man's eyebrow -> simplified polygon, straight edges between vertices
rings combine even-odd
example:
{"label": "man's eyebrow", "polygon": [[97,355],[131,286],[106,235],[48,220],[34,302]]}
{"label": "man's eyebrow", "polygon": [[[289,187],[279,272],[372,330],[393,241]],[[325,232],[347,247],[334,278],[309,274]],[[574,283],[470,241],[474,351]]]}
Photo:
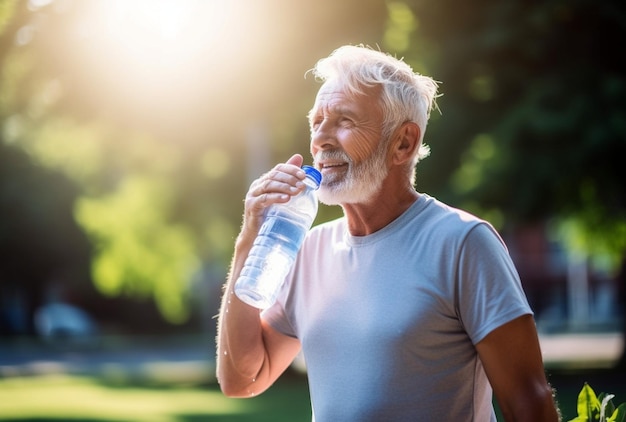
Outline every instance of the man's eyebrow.
{"label": "man's eyebrow", "polygon": [[343,105],[339,105],[339,106],[334,107],[333,112],[337,114],[345,115],[350,116],[356,116],[357,114],[355,110],[347,106]]}
{"label": "man's eyebrow", "polygon": [[327,110],[332,114],[346,116],[351,117],[355,117],[359,114],[353,108],[347,105],[342,105],[344,104],[338,105],[332,104],[328,106],[327,105]]}
{"label": "man's eyebrow", "polygon": [[346,117],[354,118],[358,117],[358,113],[350,107],[345,105],[338,105],[332,104],[330,105],[326,105],[322,107],[313,107],[307,114],[307,119],[311,120],[320,114],[324,114],[324,111],[333,115],[348,116]]}

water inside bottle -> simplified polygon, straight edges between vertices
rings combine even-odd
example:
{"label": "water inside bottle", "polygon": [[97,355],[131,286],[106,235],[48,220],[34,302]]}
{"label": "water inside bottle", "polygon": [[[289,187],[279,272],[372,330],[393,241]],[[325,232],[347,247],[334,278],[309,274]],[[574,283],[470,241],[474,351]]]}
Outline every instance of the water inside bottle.
{"label": "water inside bottle", "polygon": [[283,215],[270,215],[261,228],[258,239],[259,239],[265,236],[275,239],[281,242],[281,246],[285,249],[287,253],[294,257],[297,253],[302,242],[306,234],[301,228],[302,224],[295,221]]}

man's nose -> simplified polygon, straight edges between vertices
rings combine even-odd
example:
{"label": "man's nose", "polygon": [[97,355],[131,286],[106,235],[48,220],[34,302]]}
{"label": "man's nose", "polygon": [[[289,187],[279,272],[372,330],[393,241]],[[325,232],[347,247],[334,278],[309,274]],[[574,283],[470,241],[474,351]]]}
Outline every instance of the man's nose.
{"label": "man's nose", "polygon": [[334,131],[331,124],[326,120],[325,120],[314,129],[311,129],[311,150],[320,150],[337,147],[337,140]]}

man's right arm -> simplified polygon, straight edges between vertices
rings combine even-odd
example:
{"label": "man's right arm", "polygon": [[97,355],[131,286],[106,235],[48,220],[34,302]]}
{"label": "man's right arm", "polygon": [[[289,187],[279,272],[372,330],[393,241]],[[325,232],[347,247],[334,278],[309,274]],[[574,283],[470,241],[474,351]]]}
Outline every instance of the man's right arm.
{"label": "man's right arm", "polygon": [[267,174],[252,184],[245,201],[244,223],[235,245],[235,251],[228,279],[224,289],[218,324],[217,349],[217,377],[224,395],[235,397],[249,397],[257,395],[269,388],[291,363],[301,348],[298,340],[282,334],[275,330],[260,318],[260,310],[244,303],[234,293],[234,285],[241,271],[261,225],[265,208],[274,203],[285,202],[304,188],[302,181],[304,174],[299,168],[302,164],[302,157],[296,154],[285,164],[280,164]]}
{"label": "man's right arm", "polygon": [[231,397],[249,397],[257,395],[269,388],[291,363],[301,347],[298,340],[279,333],[260,318],[260,310],[244,303],[234,293],[234,283],[243,266],[249,247],[241,246],[235,253],[230,275],[224,291],[218,326],[217,353],[217,377],[224,394]]}

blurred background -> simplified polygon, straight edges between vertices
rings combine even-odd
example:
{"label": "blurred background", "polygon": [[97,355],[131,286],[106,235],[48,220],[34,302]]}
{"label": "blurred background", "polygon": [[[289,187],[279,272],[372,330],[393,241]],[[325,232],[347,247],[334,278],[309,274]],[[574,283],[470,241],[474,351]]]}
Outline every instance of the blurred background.
{"label": "blurred background", "polygon": [[[517,266],[537,320],[548,373],[566,417],[574,417],[576,396],[585,380],[596,390],[616,394],[617,402],[626,402],[624,339],[626,328],[624,269],[626,260],[626,63],[622,46],[626,38],[626,4],[615,0],[392,1],[184,0],[0,0],[0,420],[41,421],[80,420],[88,421],[311,420],[303,370],[294,368],[264,396],[244,401],[222,398],[214,380],[215,315],[243,209],[242,200],[251,181],[297,151],[309,164],[307,114],[319,85],[306,71],[342,44],[365,44],[404,58],[414,69],[440,81],[439,111],[434,111],[425,138],[433,154],[419,165],[417,189],[489,220],[502,234]],[[340,216],[340,208],[321,206],[317,223]]]}

